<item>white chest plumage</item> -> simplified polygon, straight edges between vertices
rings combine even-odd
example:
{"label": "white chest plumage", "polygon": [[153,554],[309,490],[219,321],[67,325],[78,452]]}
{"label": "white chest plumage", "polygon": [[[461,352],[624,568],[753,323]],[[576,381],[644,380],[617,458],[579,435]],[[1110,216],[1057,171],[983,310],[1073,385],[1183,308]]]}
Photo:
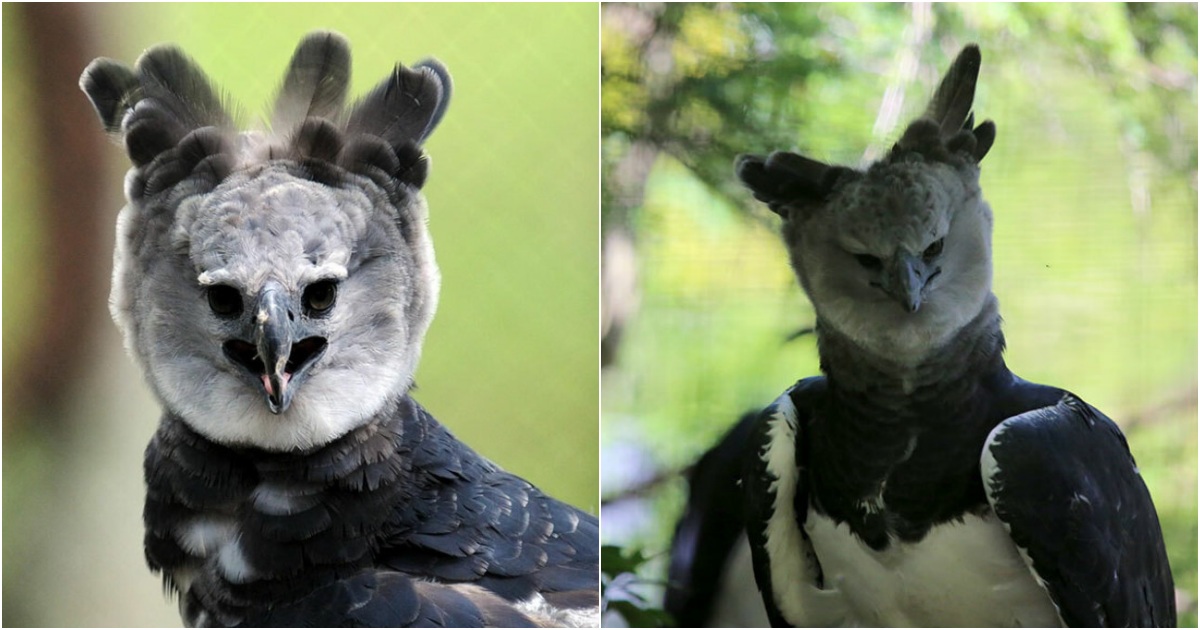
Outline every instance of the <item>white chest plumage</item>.
{"label": "white chest plumage", "polygon": [[[835,525],[831,520],[810,510],[805,527],[823,571],[826,595],[836,598],[845,616],[840,625],[859,626],[1055,627],[1063,625],[1054,604],[1027,567],[1003,525],[990,513],[936,526],[918,543],[895,542],[882,552],[873,551],[852,534],[846,524]],[[804,626],[806,620],[828,621],[816,610],[795,621]]]}
{"label": "white chest plumage", "polygon": [[[776,401],[769,423],[770,440],[761,456],[773,478],[774,508],[766,524],[765,543],[777,608],[792,625],[824,627],[871,626],[1047,627],[1063,625],[1054,603],[1027,566],[1002,523],[990,511],[934,527],[919,543],[894,542],[884,551],[874,551],[851,533],[847,524],[836,524],[810,507],[802,529],[793,506],[798,482],[795,455],[796,411],[788,395]],[[816,585],[816,567],[803,552],[807,536],[824,580],[821,588]]]}

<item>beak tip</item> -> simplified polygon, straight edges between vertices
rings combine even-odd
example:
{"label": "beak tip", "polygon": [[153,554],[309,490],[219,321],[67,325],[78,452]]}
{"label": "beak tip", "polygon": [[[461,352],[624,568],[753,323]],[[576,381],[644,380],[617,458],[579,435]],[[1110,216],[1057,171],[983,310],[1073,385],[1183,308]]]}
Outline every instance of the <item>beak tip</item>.
{"label": "beak tip", "polygon": [[292,404],[292,390],[288,389],[288,384],[292,379],[287,372],[273,374],[262,374],[263,386],[263,392],[266,396],[266,406],[272,414],[279,415],[287,411]]}
{"label": "beak tip", "polygon": [[268,408],[272,414],[279,415],[286,411],[290,405],[291,396],[288,387],[288,383],[289,379],[285,377],[280,378],[271,376],[263,375],[261,378]]}
{"label": "beak tip", "polygon": [[270,412],[274,415],[280,415],[286,411],[290,405],[289,397],[278,398],[274,396],[267,396],[267,405]]}

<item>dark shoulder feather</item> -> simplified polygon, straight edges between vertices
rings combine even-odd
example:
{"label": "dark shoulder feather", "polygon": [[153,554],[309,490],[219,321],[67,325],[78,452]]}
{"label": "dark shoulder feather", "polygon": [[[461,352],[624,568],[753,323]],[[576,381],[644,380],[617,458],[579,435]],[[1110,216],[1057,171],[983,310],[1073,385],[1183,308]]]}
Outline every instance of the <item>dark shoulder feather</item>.
{"label": "dark shoulder feather", "polygon": [[1118,426],[1103,413],[1068,392],[1056,404],[1028,411],[1004,420],[989,437],[980,460],[988,501],[1023,553],[1026,562],[1049,593],[1066,624],[1072,627],[1174,627],[1177,620],[1173,577],[1154,503]]}

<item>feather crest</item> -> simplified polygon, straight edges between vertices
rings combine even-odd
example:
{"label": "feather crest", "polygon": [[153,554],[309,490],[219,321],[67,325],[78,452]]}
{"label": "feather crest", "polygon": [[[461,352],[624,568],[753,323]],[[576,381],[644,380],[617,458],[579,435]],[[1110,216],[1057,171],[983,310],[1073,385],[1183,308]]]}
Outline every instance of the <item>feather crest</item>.
{"label": "feather crest", "polygon": [[310,118],[325,118],[332,121],[337,119],[343,107],[350,79],[351,57],[348,43],[341,35],[326,31],[318,31],[308,35],[298,44],[275,102],[272,127],[278,133],[285,133],[303,123]]}
{"label": "feather crest", "polygon": [[940,136],[944,139],[948,139],[963,128],[970,117],[981,61],[981,52],[976,44],[968,44],[959,54],[942,80],[927,108],[925,116],[939,125]]}
{"label": "feather crest", "polygon": [[353,134],[368,134],[380,137],[394,147],[400,147],[408,143],[419,144],[429,136],[445,112],[451,91],[451,79],[444,66],[435,60],[425,60],[410,69],[398,64],[390,75],[354,106],[346,125],[347,132]]}

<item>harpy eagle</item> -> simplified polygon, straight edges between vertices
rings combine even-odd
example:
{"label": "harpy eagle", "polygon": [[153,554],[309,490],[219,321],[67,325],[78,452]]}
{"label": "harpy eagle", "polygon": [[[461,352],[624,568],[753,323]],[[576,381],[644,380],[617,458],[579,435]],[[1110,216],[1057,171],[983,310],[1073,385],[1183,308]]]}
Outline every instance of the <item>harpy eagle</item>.
{"label": "harpy eagle", "polygon": [[675,532],[666,607],[683,626],[719,623],[720,593],[739,565],[736,540],[743,530],[766,617],[773,626],[1175,626],[1176,616],[1172,577],[1155,508],[1122,433],[1111,419],[1067,390],[1023,381],[1006,367],[998,304],[992,292],[991,211],[979,188],[979,166],[996,137],[991,120],[975,126],[971,109],[982,56],[973,44],[960,52],[926,110],[885,157],[864,170],[832,166],[789,152],[739,158],[736,169],[741,182],[783,219],[782,233],[795,273],[815,309],[821,376],[802,379],[760,413],[748,414],[701,460],[692,476],[689,505]]}
{"label": "harpy eagle", "polygon": [[145,549],[147,561],[178,597],[183,620],[190,626],[589,626],[598,622],[598,519],[551,497],[476,453],[454,437],[409,395],[422,343],[436,306],[440,284],[421,191],[429,168],[421,146],[445,114],[451,87],[449,72],[436,60],[399,66],[360,101],[345,106],[350,73],[350,47],[336,34],[318,31],[303,38],[293,55],[267,131],[238,132],[204,73],[175,46],[152,47],[132,67],[99,58],[85,69],[80,83],[107,130],[119,136],[133,164],[125,183],[127,202],[118,219],[111,311],[165,413],[146,453]]}

